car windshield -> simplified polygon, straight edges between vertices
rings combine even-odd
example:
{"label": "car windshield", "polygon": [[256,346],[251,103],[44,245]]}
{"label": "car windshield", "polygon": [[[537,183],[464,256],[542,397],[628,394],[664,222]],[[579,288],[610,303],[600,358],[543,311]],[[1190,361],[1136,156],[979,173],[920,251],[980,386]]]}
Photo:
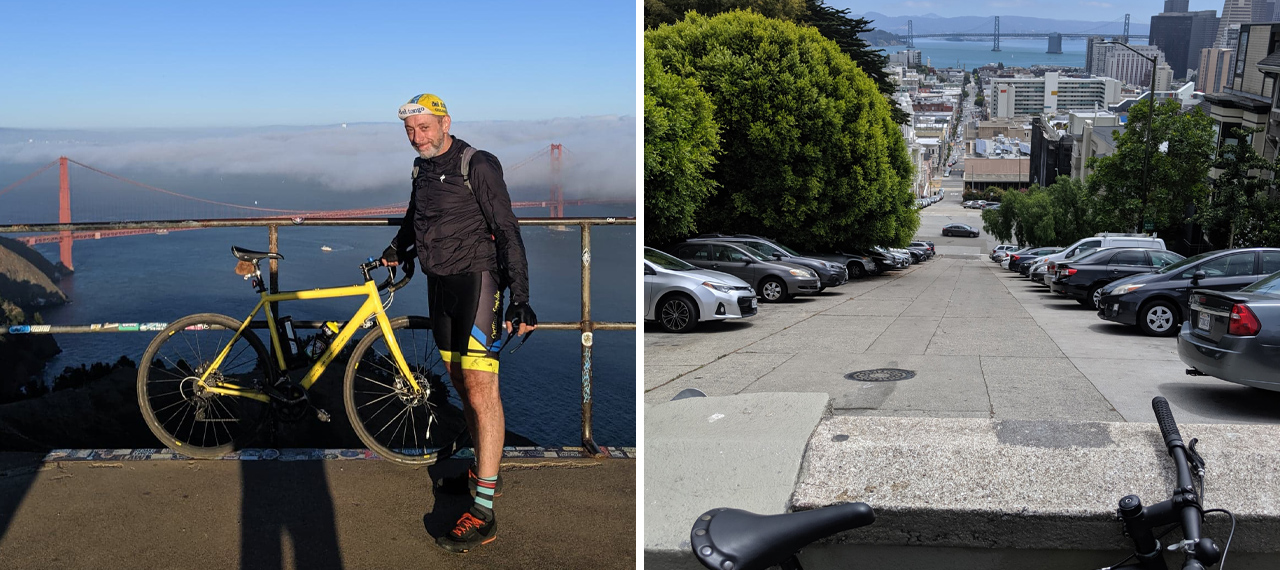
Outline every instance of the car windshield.
{"label": "car windshield", "polygon": [[1250,293],[1254,293],[1276,297],[1280,297],[1280,272],[1276,272],[1242,289],[1241,292]]}
{"label": "car windshield", "polygon": [[786,246],[779,243],[774,242],[773,245],[778,248],[792,256],[797,257],[802,257],[802,255],[794,250]]}
{"label": "car windshield", "polygon": [[765,254],[749,246],[742,244],[734,244],[749,255],[760,261],[767,261],[772,260],[772,257]]}
{"label": "car windshield", "polygon": [[664,269],[676,271],[696,270],[698,268],[681,260],[660,251],[650,248],[646,248],[644,258],[647,261],[655,265]]}
{"label": "car windshield", "polygon": [[1195,264],[1209,256],[1219,253],[1217,250],[1213,252],[1207,252],[1188,258],[1186,258],[1176,263],[1163,267],[1155,272],[1159,274],[1165,274],[1174,271],[1180,270],[1184,267]]}
{"label": "car windshield", "polygon": [[1105,249],[1100,250],[1094,250],[1084,255],[1078,259],[1071,260],[1072,263],[1079,264],[1086,264],[1093,263],[1106,256],[1102,254],[1110,255],[1112,251]]}

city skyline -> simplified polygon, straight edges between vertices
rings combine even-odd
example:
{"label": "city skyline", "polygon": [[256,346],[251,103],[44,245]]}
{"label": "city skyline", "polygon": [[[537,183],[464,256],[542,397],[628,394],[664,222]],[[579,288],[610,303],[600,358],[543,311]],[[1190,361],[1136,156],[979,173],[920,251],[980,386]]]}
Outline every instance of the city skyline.
{"label": "city skyline", "polygon": [[9,56],[0,61],[0,127],[46,129],[208,127],[239,127],[396,121],[395,108],[419,92],[440,94],[456,118],[472,121],[544,119],[636,114],[635,4],[603,3],[536,5],[511,1],[484,4],[408,5],[383,2],[353,4],[284,2],[266,5],[234,1],[215,4],[145,2],[111,6],[77,1],[51,7],[19,3],[6,9],[7,31],[0,39],[0,46]]}
{"label": "city skyline", "polygon": [[[1104,0],[1071,0],[1059,1],[1037,0],[985,0],[974,3],[955,3],[938,0],[910,0],[890,2],[871,2],[864,0],[829,0],[827,4],[837,8],[848,8],[854,14],[873,12],[896,17],[916,16],[921,17],[1005,16],[1020,16],[1105,22],[1122,21],[1126,13],[1130,14],[1131,25],[1138,22],[1146,25],[1150,17],[1163,12],[1165,0],[1138,0],[1134,1]],[[1212,10],[1221,13],[1224,2],[1210,0],[1189,0],[1189,11]]]}

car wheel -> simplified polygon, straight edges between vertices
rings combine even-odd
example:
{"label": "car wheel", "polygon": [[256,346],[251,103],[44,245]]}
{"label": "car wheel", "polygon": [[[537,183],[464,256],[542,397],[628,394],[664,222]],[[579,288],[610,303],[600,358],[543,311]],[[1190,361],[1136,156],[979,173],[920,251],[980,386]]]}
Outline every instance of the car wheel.
{"label": "car wheel", "polygon": [[820,285],[818,291],[818,293],[822,293],[826,288],[826,286],[824,285]]}
{"label": "car wheel", "polygon": [[848,274],[850,280],[864,277],[866,272],[861,263],[856,262],[852,262],[847,265]]}
{"label": "car wheel", "polygon": [[1084,299],[1077,299],[1083,306],[1095,309],[1095,310],[1099,308],[1100,304],[1102,285],[1091,287]]}
{"label": "car wheel", "polygon": [[766,277],[761,283],[759,287],[760,295],[761,299],[768,302],[779,302],[787,299],[787,288],[785,284],[782,280],[775,277]]}
{"label": "car wheel", "polygon": [[658,321],[662,328],[668,332],[677,333],[685,333],[690,331],[697,325],[698,319],[696,307],[686,296],[676,294],[666,297],[661,302],[658,309],[659,316]]}
{"label": "car wheel", "polygon": [[1138,314],[1138,325],[1145,334],[1153,336],[1171,336],[1177,333],[1179,322],[1177,309],[1167,301],[1158,300],[1150,302],[1142,307]]}

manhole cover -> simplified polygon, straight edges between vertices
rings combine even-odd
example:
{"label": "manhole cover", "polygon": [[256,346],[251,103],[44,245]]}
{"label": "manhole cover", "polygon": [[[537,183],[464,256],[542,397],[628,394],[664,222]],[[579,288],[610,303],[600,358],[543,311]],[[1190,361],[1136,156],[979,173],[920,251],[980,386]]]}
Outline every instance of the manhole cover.
{"label": "manhole cover", "polygon": [[904,380],[914,378],[916,373],[913,371],[891,368],[875,369],[852,372],[845,375],[846,379],[865,382],[884,382]]}

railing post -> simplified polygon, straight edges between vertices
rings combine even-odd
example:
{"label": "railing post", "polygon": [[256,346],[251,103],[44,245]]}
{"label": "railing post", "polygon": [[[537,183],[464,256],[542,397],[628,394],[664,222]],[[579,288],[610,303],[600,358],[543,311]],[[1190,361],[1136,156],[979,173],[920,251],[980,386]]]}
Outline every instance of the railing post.
{"label": "railing post", "polygon": [[591,260],[590,243],[590,223],[581,221],[581,244],[582,248],[581,261],[581,319],[582,381],[582,442],[586,452],[594,456],[602,455],[599,446],[594,442],[592,434],[592,387],[593,379],[591,357],[593,341],[593,329],[590,313],[590,264]]}
{"label": "railing post", "polygon": [[[269,292],[274,294],[279,292],[278,285],[278,261],[275,259],[269,259]],[[274,253],[278,253],[278,224],[272,224],[268,226],[269,238],[269,252]],[[278,303],[272,301],[271,306],[272,314],[278,317]]]}

